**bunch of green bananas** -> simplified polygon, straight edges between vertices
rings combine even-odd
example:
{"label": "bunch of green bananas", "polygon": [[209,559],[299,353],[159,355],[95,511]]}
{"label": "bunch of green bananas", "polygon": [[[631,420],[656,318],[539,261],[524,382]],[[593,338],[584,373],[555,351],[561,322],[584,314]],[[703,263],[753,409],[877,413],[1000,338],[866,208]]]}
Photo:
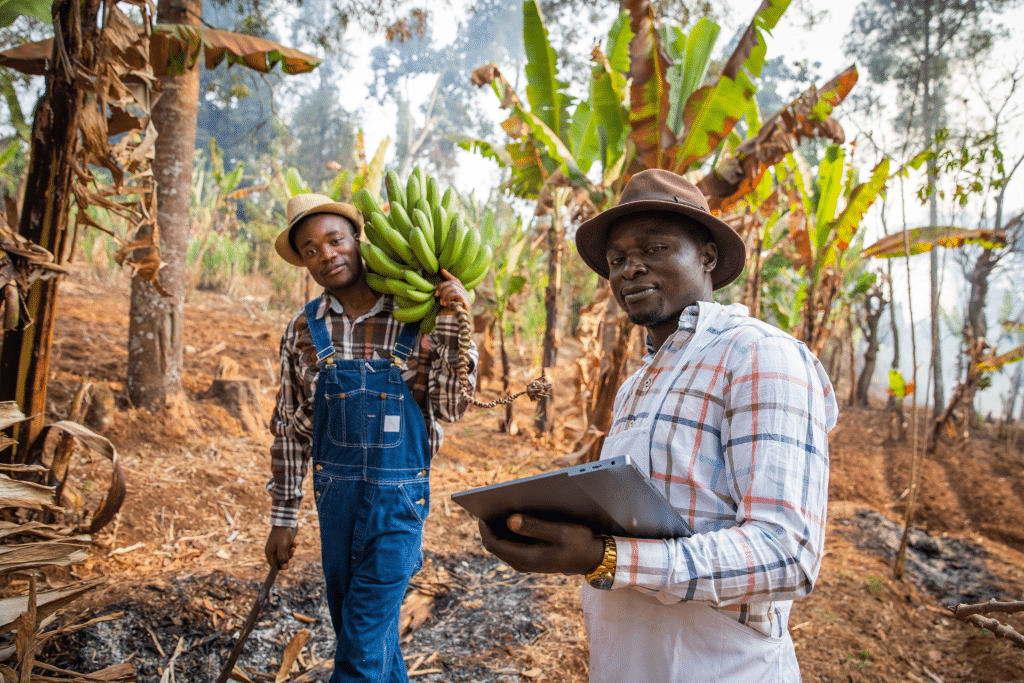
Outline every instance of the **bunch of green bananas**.
{"label": "bunch of green bananas", "polygon": [[462,214],[454,208],[455,196],[451,187],[442,194],[436,178],[425,174],[417,165],[404,185],[394,170],[386,173],[385,182],[389,203],[389,213],[385,214],[374,196],[365,187],[356,195],[356,205],[363,214],[366,239],[360,243],[360,250],[367,269],[366,281],[373,290],[394,295],[396,306],[394,317],[403,322],[421,321],[421,330],[425,333],[432,331],[440,308],[434,292],[443,279],[442,268],[459,279],[468,292],[479,285],[486,275],[493,256],[491,248],[482,244],[479,229],[467,222]]}

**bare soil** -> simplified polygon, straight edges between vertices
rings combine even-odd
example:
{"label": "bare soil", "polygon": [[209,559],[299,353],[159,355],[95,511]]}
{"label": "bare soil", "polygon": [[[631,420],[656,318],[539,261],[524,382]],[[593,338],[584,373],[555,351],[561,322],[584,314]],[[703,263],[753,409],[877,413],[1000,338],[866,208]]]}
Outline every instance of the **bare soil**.
{"label": "bare soil", "polygon": [[[193,407],[191,420],[129,408],[125,395],[128,294],[125,287],[80,278],[62,284],[53,349],[48,418],[65,418],[75,391],[87,380],[109,384],[118,402],[109,436],[118,449],[129,493],[118,519],[97,535],[92,558],[68,572],[51,572],[48,579],[57,585],[75,577],[107,577],[105,586],[73,604],[65,618],[121,614],[47,644],[39,660],[84,674],[128,659],[136,665],[139,681],[214,681],[232,646],[267,570],[262,550],[268,528],[269,433],[248,431],[226,410],[203,396],[224,358],[235,362],[242,377],[256,381],[264,419],[270,416],[276,390],[278,340],[290,314],[265,311],[260,301],[202,293],[186,308],[186,387]],[[1024,652],[954,619],[948,608],[960,602],[1024,598],[1024,454],[1012,439],[979,430],[964,449],[943,443],[928,462],[904,580],[893,579],[892,564],[901,533],[912,444],[886,442],[886,415],[881,410],[845,407],[831,438],[830,520],[826,555],[815,593],[795,605],[790,625],[805,681],[1024,682]],[[579,578],[519,575],[481,550],[475,521],[447,499],[456,490],[564,466],[571,440],[504,434],[497,427],[500,412],[471,409],[463,421],[446,427],[446,443],[434,461],[431,513],[426,526],[424,571],[416,577],[407,599],[411,621],[403,648],[414,680],[461,682],[534,681],[585,682],[587,647],[579,609]],[[295,561],[280,577],[238,663],[250,680],[325,681],[324,660],[330,660],[333,640],[319,569],[319,533],[309,495],[301,512],[300,546]],[[79,454],[73,477],[85,511],[96,507],[110,473],[105,462]],[[571,415],[573,365],[563,361],[558,372],[559,415]],[[277,675],[287,644],[309,635],[289,675]],[[528,361],[518,363],[513,385],[522,386],[531,373]],[[523,398],[516,408],[520,423],[527,426],[532,408]],[[481,392],[485,401],[497,396],[497,381]],[[1024,632],[1024,618],[1018,615],[1005,620]],[[562,357],[571,357],[576,345],[566,338]]]}

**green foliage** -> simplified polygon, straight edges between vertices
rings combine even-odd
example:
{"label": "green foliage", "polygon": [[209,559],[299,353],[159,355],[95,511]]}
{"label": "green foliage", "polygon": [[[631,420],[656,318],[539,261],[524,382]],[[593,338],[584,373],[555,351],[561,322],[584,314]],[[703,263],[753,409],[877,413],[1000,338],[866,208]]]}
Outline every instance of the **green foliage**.
{"label": "green foliage", "polygon": [[3,0],[0,4],[0,28],[9,26],[20,16],[28,16],[33,17],[48,24],[52,24],[51,6],[53,0]]}

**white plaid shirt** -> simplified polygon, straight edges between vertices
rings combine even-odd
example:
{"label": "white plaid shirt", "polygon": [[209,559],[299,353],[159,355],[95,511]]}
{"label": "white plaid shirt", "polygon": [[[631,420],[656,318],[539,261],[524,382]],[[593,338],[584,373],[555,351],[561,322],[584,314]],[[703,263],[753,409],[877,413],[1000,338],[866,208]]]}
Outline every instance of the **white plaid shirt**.
{"label": "white plaid shirt", "polygon": [[666,386],[696,328],[699,308],[691,305],[680,317],[679,328],[660,349],[644,357],[644,366],[625,382],[617,394],[610,437],[657,409],[651,449],[651,477],[694,531],[691,537],[671,540],[616,538],[617,562],[613,590],[630,586],[666,604],[699,601],[768,636],[781,637],[786,631],[792,600],[809,594],[820,569],[825,533],[829,465],[827,433],[836,425],[838,408],[829,377],[803,343],[765,323],[749,317],[743,304],[727,306],[710,328],[672,386]]}

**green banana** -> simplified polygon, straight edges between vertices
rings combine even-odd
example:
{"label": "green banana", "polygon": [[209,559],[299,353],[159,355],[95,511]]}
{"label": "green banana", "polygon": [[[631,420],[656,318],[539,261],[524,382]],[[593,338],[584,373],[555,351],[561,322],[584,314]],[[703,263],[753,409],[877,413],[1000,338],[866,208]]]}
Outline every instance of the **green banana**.
{"label": "green banana", "polygon": [[362,188],[356,195],[354,203],[356,207],[360,210],[365,219],[369,219],[374,213],[379,213],[381,209],[375,197],[366,188]]}
{"label": "green banana", "polygon": [[464,242],[467,229],[465,221],[460,214],[456,214],[449,229],[445,245],[438,260],[441,268],[450,269],[457,255],[461,254],[462,243]]}
{"label": "green banana", "polygon": [[399,205],[392,205],[390,217],[390,221],[393,226],[403,238],[407,238],[409,233],[412,229],[412,223],[408,213],[403,206]]}
{"label": "green banana", "polygon": [[435,302],[431,299],[426,301],[417,303],[412,306],[396,308],[393,312],[394,317],[401,322],[414,322],[423,319]]}
{"label": "green banana", "polygon": [[413,209],[409,211],[410,216],[412,216],[415,209],[417,209],[424,213],[428,220],[432,223],[433,207],[427,202],[425,198],[421,198]]}
{"label": "green banana", "polygon": [[434,253],[435,229],[431,220],[427,213],[418,208],[413,210],[412,217],[414,227],[418,227],[422,232],[426,242],[429,246],[429,250]]}
{"label": "green banana", "polygon": [[443,206],[439,205],[434,208],[431,218],[434,230],[434,251],[435,255],[439,255],[443,248],[444,243],[443,234],[447,233],[445,223],[448,219],[448,214]]}
{"label": "green banana", "polygon": [[408,298],[401,294],[394,294],[393,296],[396,308],[409,308],[417,305],[422,302],[416,302]]}
{"label": "green banana", "polygon": [[381,249],[375,245],[367,241],[360,241],[359,246],[360,252],[364,260],[371,270],[384,277],[403,278],[404,269],[394,261]]}
{"label": "green banana", "polygon": [[392,293],[397,294],[412,302],[419,303],[434,297],[434,292],[429,292],[418,289],[405,281],[393,280],[389,280],[387,284],[393,288]]}
{"label": "green banana", "polygon": [[370,288],[380,293],[391,293],[388,283],[386,278],[368,269],[365,274],[365,280]]}
{"label": "green banana", "polygon": [[463,285],[467,281],[471,282],[477,278],[481,272],[485,272],[491,263],[493,253],[490,246],[484,245],[479,251],[474,261],[468,266],[464,270],[458,277],[463,281]]}
{"label": "green banana", "polygon": [[420,325],[420,332],[424,334],[429,334],[435,329],[437,317],[440,311],[440,306],[435,301],[435,304],[424,317]]}
{"label": "green banana", "polygon": [[390,203],[393,207],[396,203],[402,206],[406,206],[406,198],[404,189],[396,171],[392,170],[385,175],[385,185]]}
{"label": "green banana", "polygon": [[414,169],[407,180],[406,191],[406,206],[411,210],[422,196],[421,183],[420,179],[418,178]]}
{"label": "green banana", "polygon": [[[437,259],[433,252],[432,246],[432,235],[430,238],[431,242],[429,244],[424,230],[414,227],[409,237],[409,244],[419,264],[423,270],[429,273],[436,273],[438,269],[438,264]],[[417,209],[415,213],[421,213]]]}
{"label": "green banana", "polygon": [[384,236],[383,231],[391,229],[390,225],[382,213],[374,213],[369,220],[364,222],[364,232],[368,240],[376,246],[384,251],[391,259],[396,260],[400,258],[396,252],[391,248]]}
{"label": "green banana", "polygon": [[426,199],[428,204],[431,208],[440,205],[441,197],[440,187],[436,178],[432,176],[427,176],[426,181]]}
{"label": "green banana", "polygon": [[436,290],[435,285],[428,281],[416,271],[411,269],[405,269],[403,275],[405,280],[414,287],[423,291],[432,292]]}
{"label": "green banana", "polygon": [[415,257],[407,240],[393,227],[389,225],[385,231],[383,231],[383,236],[389,245],[400,258],[404,262],[409,265],[414,265],[416,262]]}
{"label": "green banana", "polygon": [[476,278],[463,283],[464,288],[470,293],[471,301],[475,299],[473,290],[481,283],[488,272],[488,268],[484,267]]}
{"label": "green banana", "polygon": [[441,200],[440,205],[444,207],[447,212],[451,213],[453,209],[455,197],[455,191],[450,187],[445,190]]}
{"label": "green banana", "polygon": [[460,278],[466,269],[476,258],[481,246],[481,237],[479,231],[473,226],[467,227],[467,235],[455,260],[451,265],[450,272]]}
{"label": "green banana", "polygon": [[425,196],[426,192],[426,184],[424,171],[421,166],[417,165],[412,169],[412,175],[415,176],[419,184],[420,196]]}

